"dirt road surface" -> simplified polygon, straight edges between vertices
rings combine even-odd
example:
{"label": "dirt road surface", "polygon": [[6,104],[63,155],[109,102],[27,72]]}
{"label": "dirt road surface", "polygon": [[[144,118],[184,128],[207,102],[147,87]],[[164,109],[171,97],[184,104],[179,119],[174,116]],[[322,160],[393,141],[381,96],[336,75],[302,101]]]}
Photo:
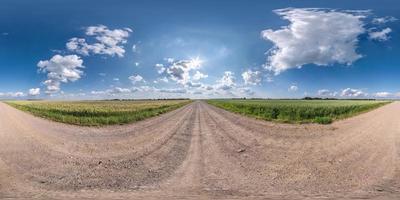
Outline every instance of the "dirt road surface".
{"label": "dirt road surface", "polygon": [[157,117],[132,124],[99,128],[74,126],[62,124],[35,117],[0,102],[0,199],[134,199],[327,199],[400,199],[400,102],[392,103],[370,112],[349,119],[336,122],[330,125],[297,125],[279,124],[246,118],[198,101],[184,107]]}

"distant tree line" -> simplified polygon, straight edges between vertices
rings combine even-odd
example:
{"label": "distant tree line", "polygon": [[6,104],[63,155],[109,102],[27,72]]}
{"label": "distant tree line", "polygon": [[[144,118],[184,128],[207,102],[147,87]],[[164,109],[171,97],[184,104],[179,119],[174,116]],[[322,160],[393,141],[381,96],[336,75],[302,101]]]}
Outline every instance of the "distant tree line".
{"label": "distant tree line", "polygon": [[301,99],[306,100],[375,100],[377,99],[365,98],[348,98],[344,99],[332,98],[328,98],[312,97],[305,97]]}

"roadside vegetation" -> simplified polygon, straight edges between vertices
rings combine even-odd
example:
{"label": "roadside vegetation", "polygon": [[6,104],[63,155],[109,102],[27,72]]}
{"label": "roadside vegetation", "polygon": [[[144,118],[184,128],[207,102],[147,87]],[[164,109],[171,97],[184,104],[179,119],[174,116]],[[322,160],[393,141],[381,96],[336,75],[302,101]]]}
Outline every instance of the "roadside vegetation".
{"label": "roadside vegetation", "polygon": [[16,108],[33,114],[33,115],[64,123],[86,126],[96,126],[120,124],[125,124],[138,121],[165,113],[183,106],[191,102],[190,100],[160,100],[120,101],[114,100],[116,101],[67,101],[63,102],[53,101],[11,101],[5,102]]}
{"label": "roadside vegetation", "polygon": [[350,117],[361,113],[366,112],[391,102],[387,101],[361,100],[208,100],[207,102],[210,104],[229,111],[240,114],[265,120],[292,123],[314,123],[327,124],[331,123],[335,120]]}

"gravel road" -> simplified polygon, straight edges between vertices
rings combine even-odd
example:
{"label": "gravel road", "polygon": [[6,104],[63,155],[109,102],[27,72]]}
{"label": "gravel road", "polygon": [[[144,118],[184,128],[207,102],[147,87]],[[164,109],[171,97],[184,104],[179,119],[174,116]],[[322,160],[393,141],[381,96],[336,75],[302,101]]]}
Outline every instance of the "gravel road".
{"label": "gravel road", "polygon": [[100,128],[75,126],[58,123],[35,117],[0,102],[0,199],[74,199],[267,199],[359,199],[400,199],[400,102],[395,102],[364,114],[328,125],[307,124],[303,125],[280,124],[252,119],[225,111],[201,101],[197,101],[186,106],[163,115],[128,125],[110,126]]}

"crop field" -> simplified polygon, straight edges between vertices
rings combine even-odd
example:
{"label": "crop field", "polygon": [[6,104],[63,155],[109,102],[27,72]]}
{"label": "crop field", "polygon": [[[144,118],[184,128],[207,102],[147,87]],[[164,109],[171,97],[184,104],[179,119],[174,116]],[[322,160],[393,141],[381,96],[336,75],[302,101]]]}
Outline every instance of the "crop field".
{"label": "crop field", "polygon": [[45,101],[10,101],[6,103],[16,108],[30,113],[37,116],[60,122],[79,125],[90,126],[95,126],[121,124],[129,123],[141,120],[173,110],[192,102],[188,100],[155,100],[153,101],[68,101],[63,102]]}
{"label": "crop field", "polygon": [[365,112],[389,103],[389,101],[378,101],[356,100],[209,100],[208,103],[223,109],[248,116],[266,120],[293,123],[308,123],[312,122],[315,123],[328,124],[335,120],[350,117],[360,113]]}
{"label": "crop field", "polygon": [[[208,105],[205,101],[85,101],[73,102],[25,101],[0,102],[0,199],[5,198],[25,199],[30,195],[43,199],[186,199],[191,196],[195,199],[245,199],[267,199],[281,193],[276,199],[301,199],[307,195],[307,199],[320,199],[322,193],[327,194],[327,199],[341,199],[346,195],[352,195],[350,199],[358,199],[361,195],[367,199],[377,194],[390,195],[398,191],[400,176],[399,134],[400,102],[366,101],[335,101],[267,100],[263,101],[247,100],[210,100]],[[325,117],[332,120],[363,113],[338,123],[316,126],[312,124],[275,125],[263,120],[258,120],[228,112],[210,104],[227,107],[237,112],[249,112],[253,116],[292,122],[312,122],[318,117]],[[124,126],[67,126],[18,111],[15,107],[47,118],[74,124],[95,125],[126,123],[162,113],[182,106],[177,110]],[[289,190],[302,192],[292,194],[285,194]]]}

